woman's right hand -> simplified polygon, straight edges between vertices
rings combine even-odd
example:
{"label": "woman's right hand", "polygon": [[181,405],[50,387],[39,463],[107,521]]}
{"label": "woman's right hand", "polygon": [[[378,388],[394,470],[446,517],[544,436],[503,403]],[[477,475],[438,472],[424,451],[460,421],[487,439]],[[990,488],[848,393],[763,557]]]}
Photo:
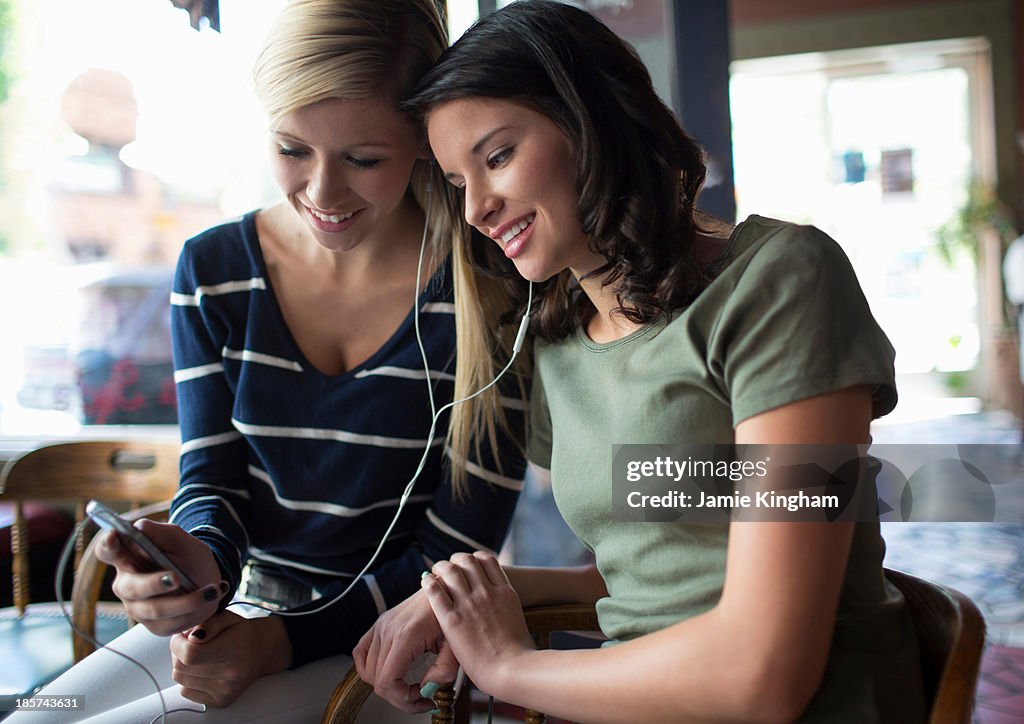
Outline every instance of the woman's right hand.
{"label": "woman's right hand", "polygon": [[[366,682],[372,685],[377,695],[397,708],[408,713],[424,712],[434,707],[434,703],[420,691],[428,683],[438,684],[453,681],[458,673],[458,662],[445,642],[425,592],[419,591],[380,616],[374,625],[362,638],[354,649],[352,655],[359,675]],[[425,673],[419,683],[412,685],[405,680],[410,669],[419,657],[426,652],[437,653],[437,658]]]}
{"label": "woman's right hand", "polygon": [[185,572],[198,585],[198,591],[182,592],[177,574],[164,570],[151,571],[141,564],[139,556],[113,532],[101,531],[95,554],[100,560],[116,568],[117,573],[112,590],[124,604],[127,614],[155,634],[165,636],[188,629],[205,621],[216,613],[220,600],[230,591],[227,582],[222,580],[219,568],[209,547],[176,525],[140,520],[135,526]]}

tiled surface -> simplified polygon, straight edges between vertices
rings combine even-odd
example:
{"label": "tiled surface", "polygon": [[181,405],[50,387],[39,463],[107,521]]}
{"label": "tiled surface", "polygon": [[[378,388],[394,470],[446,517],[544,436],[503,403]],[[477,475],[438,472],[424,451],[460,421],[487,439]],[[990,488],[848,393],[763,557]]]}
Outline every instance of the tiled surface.
{"label": "tiled surface", "polygon": [[1024,648],[1024,525],[973,523],[883,523],[882,527],[887,546],[886,565],[955,588],[970,597],[982,611],[988,627],[988,641],[993,643]]}
{"label": "tiled surface", "polygon": [[953,587],[970,597],[978,606],[985,618],[988,631],[976,706],[976,721],[980,724],[1024,724],[1024,524],[946,523],[890,523],[882,525],[887,544],[886,565]]}
{"label": "tiled surface", "polygon": [[[882,523],[887,546],[886,565],[956,588],[973,599],[985,616],[988,632],[979,685],[975,721],[981,724],[1024,724],[1024,523]],[[995,444],[992,452],[1000,458],[991,464],[999,466],[1009,484],[1024,484],[1019,427],[1015,419],[1003,412],[951,416],[930,420],[876,426],[872,432],[877,443],[918,443]]]}
{"label": "tiled surface", "polygon": [[986,724],[1020,724],[1024,719],[1024,649],[992,645],[987,650],[984,658],[977,698],[976,721]]}

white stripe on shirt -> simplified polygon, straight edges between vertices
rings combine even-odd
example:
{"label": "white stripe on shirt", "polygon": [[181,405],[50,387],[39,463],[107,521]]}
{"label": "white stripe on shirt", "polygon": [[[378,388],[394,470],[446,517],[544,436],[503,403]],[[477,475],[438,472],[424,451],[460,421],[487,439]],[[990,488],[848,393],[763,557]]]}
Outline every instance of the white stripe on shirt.
{"label": "white stripe on shirt", "polygon": [[302,372],[303,368],[297,362],[283,358],[249,350],[236,350],[225,347],[222,350],[222,356],[227,359],[232,359],[282,368],[297,372]]}
{"label": "white stripe on shirt", "polygon": [[455,463],[463,466],[469,474],[488,482],[515,491],[521,491],[523,487],[523,481],[508,477],[486,469],[479,464],[456,457],[451,447],[445,446],[445,452],[449,459]]}
{"label": "white stripe on shirt", "polygon": [[247,280],[230,281],[212,285],[203,285],[196,288],[194,294],[187,294],[172,292],[170,296],[171,304],[177,306],[199,306],[201,298],[205,296],[215,296],[243,291],[260,290],[266,290],[266,285],[263,277],[254,277]]}
{"label": "white stripe on shirt", "polygon": [[[356,380],[370,376],[386,376],[407,379],[416,379],[421,380],[425,378],[425,373],[422,368],[416,369],[412,369],[393,366],[383,366],[361,371],[355,375]],[[431,370],[430,375],[431,379],[454,381],[456,377],[449,373]]]}
{"label": "white stripe on shirt", "polygon": [[250,493],[246,490],[230,488],[207,483],[189,483],[179,488],[174,497],[176,498],[182,494],[182,492],[193,488],[201,488],[208,489],[238,496],[249,501],[250,497]]}
{"label": "white stripe on shirt", "polygon": [[428,520],[432,525],[445,534],[462,542],[470,546],[475,550],[480,550],[489,552],[496,556],[498,553],[453,528],[438,517],[429,507],[426,512],[426,516]]}
{"label": "white stripe on shirt", "polygon": [[248,533],[238,514],[231,503],[223,497],[214,495],[202,496],[189,499],[174,510],[173,514],[168,519],[168,523],[173,523],[179,514],[194,504],[201,502],[214,500],[219,501],[236,522],[246,538],[246,546],[249,545]]}
{"label": "white stripe on shirt", "polygon": [[[303,501],[285,498],[279,495],[268,473],[250,464],[248,470],[253,477],[267,484],[279,505],[290,510],[313,512],[338,516],[347,518],[356,517],[368,511],[383,507],[396,507],[400,502],[400,498],[386,499],[361,508],[355,508],[323,501]],[[424,502],[433,499],[433,494],[422,494],[414,496],[410,496],[407,502]]]}
{"label": "white stripe on shirt", "polygon": [[174,380],[176,384],[214,374],[223,372],[224,368],[221,362],[206,364],[182,369],[174,371]]}
{"label": "white stripe on shirt", "polygon": [[258,548],[250,547],[249,552],[251,557],[258,560],[274,563],[283,566],[320,574],[338,577],[347,577],[351,578],[355,576],[354,573],[331,570],[289,560],[266,552]]}
{"label": "white stripe on shirt", "polygon": [[434,302],[425,304],[420,307],[420,313],[432,313],[455,314],[455,307],[454,303],[448,302]]}
{"label": "white stripe on shirt", "polygon": [[180,454],[184,455],[199,449],[220,445],[242,439],[242,435],[236,431],[228,431],[222,433],[196,438],[183,442],[181,448]]}
{"label": "white stripe on shirt", "polygon": [[[258,425],[244,423],[232,417],[232,423],[239,432],[245,435],[266,437],[295,438],[315,440],[326,440],[379,447],[409,449],[423,448],[427,443],[425,439],[389,437],[356,433],[337,429]],[[431,446],[442,444],[445,436],[439,436],[430,442]]]}

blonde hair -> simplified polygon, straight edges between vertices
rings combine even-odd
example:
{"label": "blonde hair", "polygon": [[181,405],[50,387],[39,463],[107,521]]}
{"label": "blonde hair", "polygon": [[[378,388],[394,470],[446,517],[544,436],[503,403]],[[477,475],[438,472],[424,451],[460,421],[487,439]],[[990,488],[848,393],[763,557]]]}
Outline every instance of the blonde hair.
{"label": "blonde hair", "polygon": [[[507,319],[522,299],[496,280],[488,277],[472,262],[469,254],[472,232],[466,224],[459,224],[460,231],[452,243],[452,260],[455,301],[457,362],[454,399],[462,399],[485,387],[510,360],[519,319]],[[447,437],[450,458],[453,462],[452,478],[457,493],[465,491],[465,465],[471,449],[477,460],[483,460],[481,445],[486,440],[497,463],[498,471],[502,472],[502,457],[497,440],[499,430],[505,432],[524,455],[527,434],[526,419],[527,388],[532,368],[532,343],[525,344],[512,367],[499,384],[506,391],[505,402],[497,384],[472,399],[455,407],[452,412]],[[445,185],[448,213],[462,219],[462,198],[447,181]],[[518,430],[511,429],[504,411],[505,403],[524,409],[523,428]]]}
{"label": "blonde hair", "polygon": [[281,12],[264,42],[253,71],[256,94],[272,121],[276,122],[291,111],[330,98],[365,99],[384,95],[395,107],[434,63],[447,46],[445,23],[434,0],[292,0]]}
{"label": "blonde hair", "polygon": [[[297,109],[331,98],[361,100],[381,96],[396,109],[447,47],[446,25],[435,0],[292,0],[279,14],[258,56],[253,71],[254,91],[273,125]],[[418,205],[429,213],[432,265],[452,248],[456,314],[457,348],[455,400],[469,395],[487,384],[496,375],[494,356],[510,354],[512,341],[507,330],[498,330],[498,312],[502,301],[500,292],[485,280],[480,281],[462,253],[470,232],[462,220],[461,203],[435,164],[421,159],[415,164],[409,188]],[[497,387],[453,408],[447,440],[453,482],[457,495],[466,492],[466,463],[471,453],[480,461],[482,440],[487,440],[500,471],[502,457],[497,440],[499,430],[509,431]],[[525,400],[525,378],[530,352],[524,348],[517,366],[519,398]],[[513,439],[522,440],[526,431],[514,431]]]}

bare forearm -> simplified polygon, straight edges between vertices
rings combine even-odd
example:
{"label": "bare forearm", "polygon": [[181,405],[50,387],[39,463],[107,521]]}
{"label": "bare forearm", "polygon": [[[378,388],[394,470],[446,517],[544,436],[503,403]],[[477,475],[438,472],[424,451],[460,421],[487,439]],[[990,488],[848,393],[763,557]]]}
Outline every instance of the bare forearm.
{"label": "bare forearm", "polygon": [[586,566],[552,568],[517,566],[509,566],[504,568],[506,575],[521,600],[523,607],[564,603],[594,603],[608,593],[604,581],[594,565]]}
{"label": "bare forearm", "polygon": [[790,720],[796,714],[790,694],[774,683],[767,646],[751,645],[749,640],[738,648],[734,644],[742,639],[714,611],[657,633],[605,649],[568,651],[531,651],[512,665],[498,670],[492,685],[496,698],[571,720],[591,723],[631,721],[657,722],[750,721],[765,722]]}
{"label": "bare forearm", "polygon": [[[803,524],[766,523],[734,525],[730,532],[731,584],[728,576],[719,605],[707,612],[637,639],[600,650],[576,652],[538,652],[528,649],[512,667],[501,661],[493,672],[496,697],[573,720],[592,722],[621,720],[624,711],[636,721],[788,721],[798,716],[816,691],[825,668],[852,526],[847,524]],[[472,672],[482,685],[480,672]]]}
{"label": "bare forearm", "polygon": [[287,630],[281,617],[272,615],[261,619],[256,619],[256,626],[255,630],[259,631],[259,639],[263,644],[263,652],[260,675],[266,675],[283,671],[291,665],[293,653],[292,645],[288,637]]}

